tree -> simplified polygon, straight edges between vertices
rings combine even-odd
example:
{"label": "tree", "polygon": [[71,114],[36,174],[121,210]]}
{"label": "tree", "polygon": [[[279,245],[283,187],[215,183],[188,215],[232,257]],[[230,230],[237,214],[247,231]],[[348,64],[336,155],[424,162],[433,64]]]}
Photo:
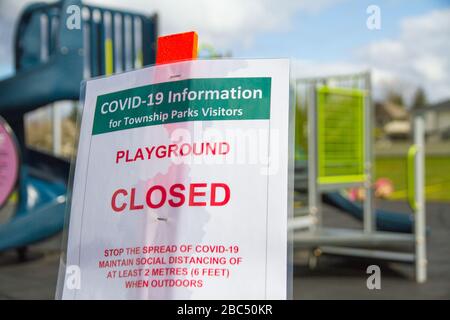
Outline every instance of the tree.
{"label": "tree", "polygon": [[412,108],[415,109],[423,107],[427,104],[427,101],[426,94],[422,87],[419,87],[416,91],[414,97],[412,105]]}
{"label": "tree", "polygon": [[397,92],[393,91],[390,91],[388,94],[387,100],[392,103],[402,106],[404,106],[403,98],[401,94]]}
{"label": "tree", "polygon": [[77,124],[78,119],[80,112],[78,105],[74,103],[72,106],[72,110],[71,110],[69,115],[68,118],[71,121],[75,124]]}

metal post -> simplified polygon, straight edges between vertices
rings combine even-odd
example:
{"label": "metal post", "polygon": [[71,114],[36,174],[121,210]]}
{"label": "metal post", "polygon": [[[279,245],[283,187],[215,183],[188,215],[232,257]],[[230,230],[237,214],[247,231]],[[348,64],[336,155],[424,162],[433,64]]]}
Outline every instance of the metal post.
{"label": "metal post", "polygon": [[[42,62],[47,62],[49,58],[52,47],[52,15],[48,14],[49,15],[41,15],[40,20],[40,31],[42,42],[41,40],[40,54],[40,58]],[[60,155],[61,148],[61,126],[60,111],[57,103],[53,103],[49,105],[50,111],[50,115],[52,126],[52,152],[56,155]]]}
{"label": "metal post", "polygon": [[424,115],[422,113],[414,115],[414,142],[417,149],[415,165],[415,206],[416,204],[415,218],[416,266],[416,281],[422,283],[426,281],[427,275],[426,239],[425,199],[424,189],[425,179],[425,169],[424,165],[425,159],[424,128]]}
{"label": "metal post", "polygon": [[320,227],[322,223],[321,214],[319,207],[319,192],[317,184],[317,109],[316,84],[314,81],[310,86],[308,94],[309,99],[308,104],[308,194],[309,210],[310,214],[313,218],[314,223],[313,224],[314,228]]}
{"label": "metal post", "polygon": [[373,160],[372,144],[373,144],[372,130],[373,112],[371,97],[371,86],[370,71],[365,76],[365,86],[366,94],[364,100],[364,162],[365,182],[364,180],[365,197],[363,211],[363,227],[365,233],[371,233],[376,230],[376,222],[373,213],[373,194],[372,190]]}
{"label": "metal post", "polygon": [[52,128],[53,146],[52,150],[54,155],[60,156],[61,154],[61,146],[62,140],[61,128],[62,130],[61,112],[60,107],[61,109],[61,104],[59,103],[55,103],[51,105],[52,123]]}

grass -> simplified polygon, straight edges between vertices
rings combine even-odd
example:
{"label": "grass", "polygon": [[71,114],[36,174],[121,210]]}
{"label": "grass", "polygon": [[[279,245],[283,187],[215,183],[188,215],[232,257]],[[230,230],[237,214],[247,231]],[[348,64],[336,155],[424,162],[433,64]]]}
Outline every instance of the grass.
{"label": "grass", "polygon": [[[427,155],[425,163],[426,169],[426,199],[436,201],[450,201],[450,155]],[[407,192],[406,157],[404,156],[378,156],[376,159],[376,178],[385,177],[391,179],[394,185],[394,192],[390,198],[393,199],[406,199]]]}

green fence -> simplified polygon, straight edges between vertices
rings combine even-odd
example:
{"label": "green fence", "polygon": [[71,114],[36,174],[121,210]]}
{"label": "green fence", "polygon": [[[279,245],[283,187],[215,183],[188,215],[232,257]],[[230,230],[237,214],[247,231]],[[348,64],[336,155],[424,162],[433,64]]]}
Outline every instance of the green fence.
{"label": "green fence", "polygon": [[364,91],[355,89],[332,88],[324,86],[317,89],[318,127],[318,178],[320,184],[360,182],[365,180],[364,168]]}
{"label": "green fence", "polygon": [[[425,189],[426,199],[429,201],[450,201],[450,155],[426,155],[425,162]],[[406,156],[401,155],[379,155],[381,156],[376,156],[375,169],[376,178],[389,178],[392,182],[394,187],[394,191],[389,197],[390,199],[397,200],[405,200],[407,197],[407,160]]]}

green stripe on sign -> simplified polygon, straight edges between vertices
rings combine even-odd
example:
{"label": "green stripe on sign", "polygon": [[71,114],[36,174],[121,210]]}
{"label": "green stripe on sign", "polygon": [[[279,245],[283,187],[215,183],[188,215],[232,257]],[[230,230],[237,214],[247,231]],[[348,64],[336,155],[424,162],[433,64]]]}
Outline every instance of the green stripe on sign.
{"label": "green stripe on sign", "polygon": [[262,77],[260,78],[217,78],[193,79],[143,86],[98,96],[95,111],[93,130],[93,135],[109,132],[147,126],[189,121],[218,120],[239,120],[270,119],[270,100],[271,78]]}

